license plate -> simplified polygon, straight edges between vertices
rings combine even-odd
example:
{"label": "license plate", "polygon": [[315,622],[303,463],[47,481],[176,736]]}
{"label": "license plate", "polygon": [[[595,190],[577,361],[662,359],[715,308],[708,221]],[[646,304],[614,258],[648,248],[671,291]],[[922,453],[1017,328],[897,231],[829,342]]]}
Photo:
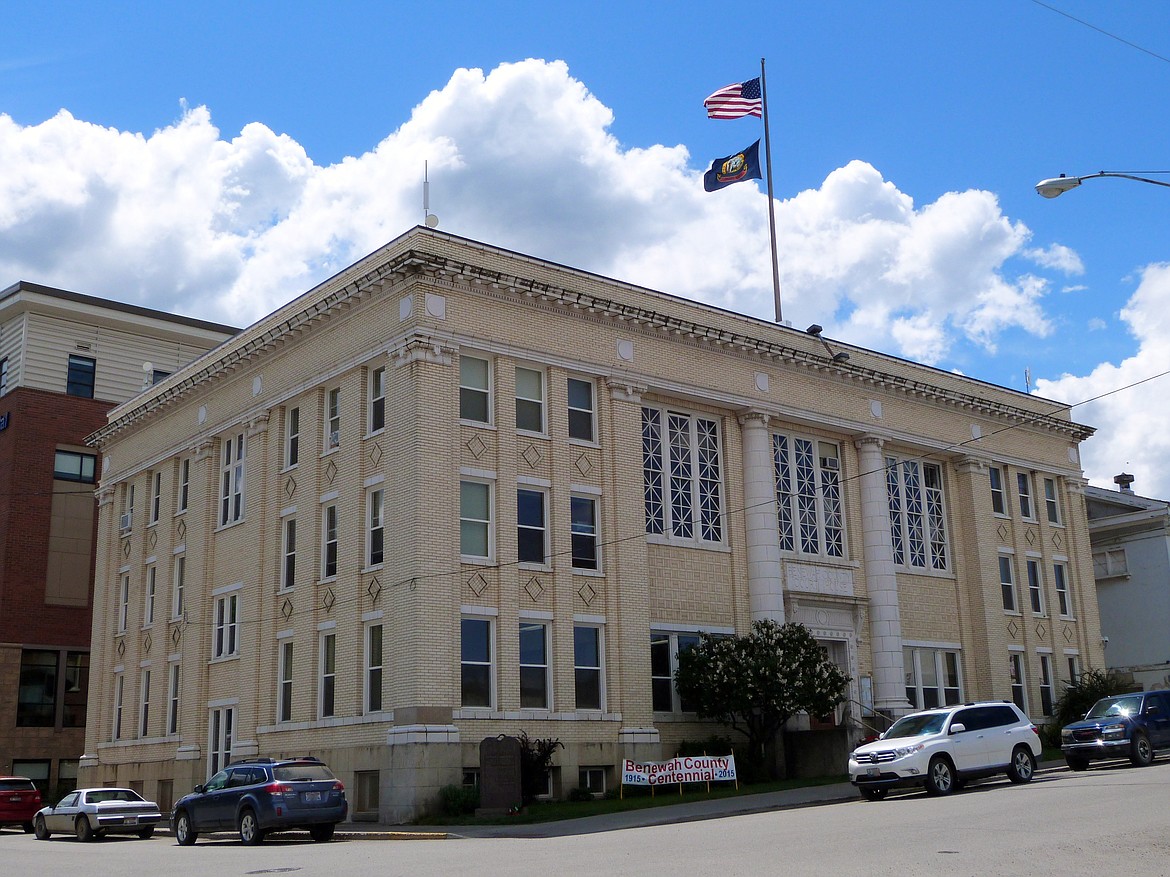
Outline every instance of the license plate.
{"label": "license plate", "polygon": [[10,798],[10,802],[13,803],[20,803],[23,799],[19,796],[14,796]]}
{"label": "license plate", "polygon": [[321,792],[317,791],[310,791],[303,794],[304,801],[307,803],[321,802]]}
{"label": "license plate", "polygon": [[133,816],[128,816],[123,818],[122,823],[128,825],[137,824],[137,817]]}
{"label": "license plate", "polygon": [[872,767],[867,769],[867,775],[875,777],[880,775],[880,768]]}

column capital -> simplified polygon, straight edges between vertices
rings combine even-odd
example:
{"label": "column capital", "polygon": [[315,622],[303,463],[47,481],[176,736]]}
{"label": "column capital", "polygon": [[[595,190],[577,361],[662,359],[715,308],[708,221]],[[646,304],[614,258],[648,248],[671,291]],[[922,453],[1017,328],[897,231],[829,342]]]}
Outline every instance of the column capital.
{"label": "column capital", "polygon": [[854,439],[854,444],[859,450],[865,447],[875,447],[879,452],[886,442],[886,437],[876,433],[866,433]]}
{"label": "column capital", "polygon": [[737,418],[740,425],[746,428],[755,427],[764,428],[768,428],[770,424],[770,415],[766,412],[760,409],[750,408],[737,413]]}
{"label": "column capital", "polygon": [[965,456],[956,461],[954,465],[957,472],[961,474],[968,474],[977,475],[987,472],[990,467],[989,461],[982,458],[970,456]]}
{"label": "column capital", "polygon": [[605,378],[605,383],[615,401],[623,401],[637,404],[642,402],[642,396],[649,389],[646,385],[616,377]]}

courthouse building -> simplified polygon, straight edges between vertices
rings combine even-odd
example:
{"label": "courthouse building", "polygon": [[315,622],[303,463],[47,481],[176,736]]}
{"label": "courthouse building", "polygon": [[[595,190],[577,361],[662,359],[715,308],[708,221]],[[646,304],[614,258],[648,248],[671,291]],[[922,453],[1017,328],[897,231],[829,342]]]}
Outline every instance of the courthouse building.
{"label": "courthouse building", "polygon": [[1091,433],[1055,402],[429,229],[416,227],[110,413],[90,442],[103,453],[89,723],[81,775],[86,784],[138,782],[159,798],[186,791],[235,757],[309,753],[325,758],[348,786],[355,818],[408,819],[434,803],[440,786],[475,780],[481,740],[505,733],[560,738],[549,793],[613,788],[619,759],[670,757],[681,741],[704,739],[719,728],[697,722],[672,685],[677,654],[702,632],[740,634],[761,618],[804,622],[851,678],[848,703],[827,720],[858,734],[912,708],[981,698],[1014,699],[1042,721],[1063,678],[1103,663],[1078,447]]}

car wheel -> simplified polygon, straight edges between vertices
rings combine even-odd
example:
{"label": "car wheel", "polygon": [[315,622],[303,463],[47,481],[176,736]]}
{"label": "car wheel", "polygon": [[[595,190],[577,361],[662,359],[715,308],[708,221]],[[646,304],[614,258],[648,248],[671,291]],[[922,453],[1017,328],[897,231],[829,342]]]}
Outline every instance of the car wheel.
{"label": "car wheel", "polygon": [[1130,760],[1133,765],[1138,766],[1148,766],[1154,759],[1154,752],[1148,737],[1142,733],[1138,733],[1133,738],[1131,742]]}
{"label": "car wheel", "polygon": [[1027,783],[1033,778],[1035,770],[1035,760],[1033,754],[1027,746],[1020,745],[1013,751],[1011,763],[1007,771],[1007,775],[1010,781],[1018,784]]}
{"label": "car wheel", "polygon": [[335,824],[316,826],[310,829],[310,834],[313,841],[318,843],[330,841],[334,835],[335,829]]}
{"label": "car wheel", "polygon": [[884,799],[888,793],[888,789],[879,787],[866,787],[862,786],[859,790],[862,797],[869,801],[879,801]]}
{"label": "car wheel", "polygon": [[193,830],[189,816],[186,811],[181,811],[177,816],[175,822],[175,836],[179,845],[186,846],[193,845],[196,841],[198,834]]}
{"label": "car wheel", "polygon": [[148,826],[150,827],[144,828],[137,832],[137,836],[141,839],[145,840],[151,838],[154,832],[154,826]]}
{"label": "car wheel", "polygon": [[82,842],[88,842],[94,840],[95,834],[86,816],[79,816],[75,823],[75,833],[78,840]]}
{"label": "car wheel", "polygon": [[259,828],[254,810],[249,809],[244,809],[240,814],[238,821],[238,830],[241,841],[246,845],[256,845],[262,842],[264,838],[264,833]]}
{"label": "car wheel", "polygon": [[45,823],[43,817],[37,816],[34,821],[33,827],[36,838],[40,840],[47,840],[52,836]]}
{"label": "car wheel", "polygon": [[925,781],[925,787],[928,794],[934,796],[941,796],[949,794],[953,790],[955,781],[954,769],[950,761],[944,756],[936,755],[930,761]]}
{"label": "car wheel", "polygon": [[1072,771],[1077,772],[1085,771],[1088,767],[1089,761],[1083,758],[1072,756],[1066,756],[1066,764]]}

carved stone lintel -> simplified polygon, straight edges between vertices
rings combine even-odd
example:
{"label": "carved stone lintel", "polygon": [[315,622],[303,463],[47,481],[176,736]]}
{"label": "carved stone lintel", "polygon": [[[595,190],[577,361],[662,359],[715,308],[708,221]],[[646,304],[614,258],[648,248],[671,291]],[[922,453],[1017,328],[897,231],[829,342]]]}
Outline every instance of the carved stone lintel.
{"label": "carved stone lintel", "polygon": [[626,381],[619,378],[607,378],[606,385],[610,391],[612,398],[616,401],[622,401],[637,404],[641,403],[643,394],[649,390],[647,386],[630,381]]}

